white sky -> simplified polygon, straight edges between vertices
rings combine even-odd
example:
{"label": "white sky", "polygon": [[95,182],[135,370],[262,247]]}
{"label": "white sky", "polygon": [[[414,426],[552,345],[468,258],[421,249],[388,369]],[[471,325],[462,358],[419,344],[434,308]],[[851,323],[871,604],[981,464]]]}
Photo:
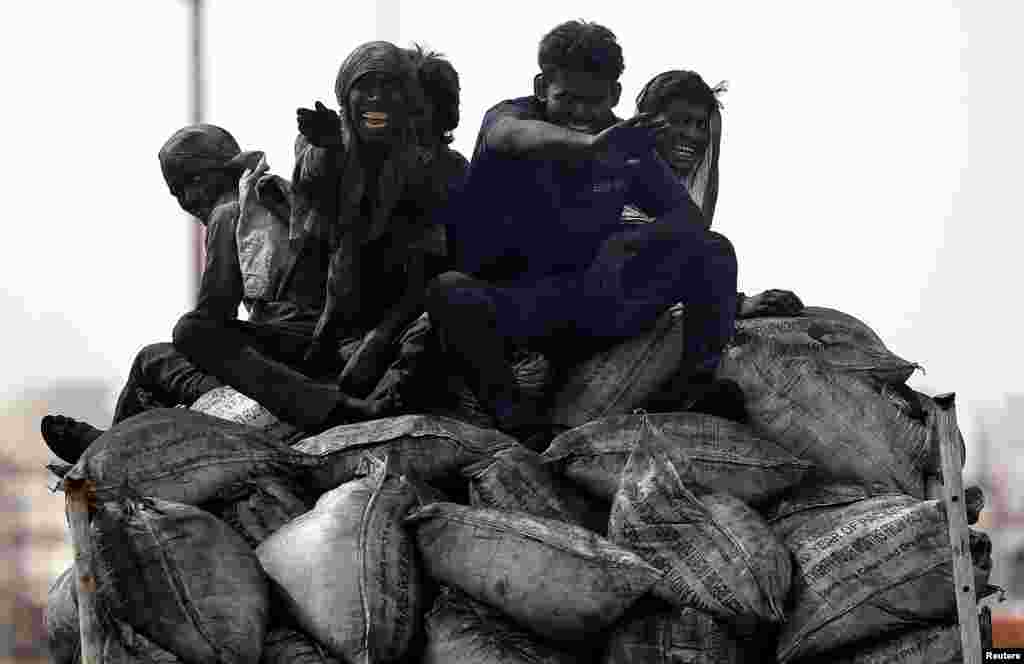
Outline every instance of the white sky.
{"label": "white sky", "polygon": [[[541,35],[570,17],[597,20],[617,32],[626,60],[620,115],[629,115],[642,83],[666,68],[695,68],[712,84],[726,78],[721,188],[715,227],[733,239],[740,257],[740,288],[748,293],[774,287],[793,289],[809,304],[836,307],[868,321],[894,351],[927,367],[910,384],[931,392],[957,391],[961,427],[970,435],[975,412],[1022,388],[1023,354],[1015,345],[1023,324],[1017,279],[1024,241],[1015,194],[1024,142],[1019,39],[1024,3],[916,0],[837,3],[736,0],[699,3],[558,2],[474,3],[401,1],[398,34],[383,34],[403,45],[418,40],[446,53],[459,70],[463,87],[462,120],[454,146],[469,157],[483,111],[501,99],[529,94]],[[162,142],[188,119],[187,4],[178,0],[34,1],[6,14],[0,45],[4,63],[3,174],[8,234],[0,267],[4,396],[69,377],[107,380],[113,401],[139,346],[169,338],[173,323],[192,303],[188,274],[192,225],[166,191],[155,156]],[[266,149],[272,168],[287,177],[291,171],[295,108],[321,100],[332,105],[336,67],[355,45],[377,37],[375,3],[208,0],[207,120],[230,129],[245,149]],[[667,6],[676,14],[660,15],[652,9]]]}

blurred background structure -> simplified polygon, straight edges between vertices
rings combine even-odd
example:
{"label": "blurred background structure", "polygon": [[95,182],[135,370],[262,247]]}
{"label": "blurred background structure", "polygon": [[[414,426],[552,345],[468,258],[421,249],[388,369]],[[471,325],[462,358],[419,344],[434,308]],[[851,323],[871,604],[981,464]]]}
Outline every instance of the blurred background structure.
{"label": "blurred background structure", "polygon": [[333,107],[336,67],[355,45],[373,38],[423,43],[446,54],[460,72],[464,95],[454,148],[470,156],[483,112],[500,99],[530,94],[539,37],[559,22],[577,17],[600,22],[617,32],[626,60],[620,116],[632,114],[634,97],[649,77],[668,68],[696,69],[711,83],[730,80],[725,100],[721,191],[715,223],[738,247],[741,291],[792,288],[806,303],[845,310],[872,325],[894,352],[926,367],[909,384],[928,393],[954,391],[968,450],[967,483],[983,483],[990,505],[981,522],[995,542],[994,582],[1009,588],[1008,601],[995,610],[1024,612],[1024,462],[1024,354],[1016,345],[1024,320],[1020,300],[1019,155],[1024,154],[1024,92],[1018,82],[1024,5],[941,0],[869,1],[853,4],[741,0],[679,4],[523,0],[509,6],[436,1],[385,0],[363,3],[250,0],[110,0],[102,3],[38,0],[8,11],[0,44],[6,65],[2,129],[6,252],[0,264],[0,314],[4,323],[0,409],[0,497],[4,561],[0,591],[0,663],[43,661],[42,609],[49,585],[70,563],[61,495],[47,492],[47,453],[37,429],[44,413],[63,413],[105,427],[135,351],[148,343],[169,339],[174,322],[193,303],[198,226],[177,208],[160,176],[155,153],[172,131],[198,118],[229,128],[245,149],[264,149],[275,172],[290,176],[296,108],[321,100]]}

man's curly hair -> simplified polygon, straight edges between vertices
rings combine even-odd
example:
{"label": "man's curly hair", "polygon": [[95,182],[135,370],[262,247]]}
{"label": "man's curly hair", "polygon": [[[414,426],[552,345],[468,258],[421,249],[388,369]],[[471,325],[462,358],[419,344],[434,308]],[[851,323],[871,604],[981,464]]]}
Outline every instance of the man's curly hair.
{"label": "man's curly hair", "polygon": [[445,58],[444,54],[430,50],[419,44],[414,44],[412,49],[407,50],[416,70],[420,85],[428,102],[432,108],[434,129],[444,143],[449,144],[454,140],[452,133],[459,123],[460,86],[458,73],[452,64]]}
{"label": "man's curly hair", "polygon": [[538,63],[542,72],[546,75],[559,71],[585,72],[612,81],[617,81],[624,71],[624,62],[621,48],[614,33],[607,28],[596,23],[574,20],[558,25],[544,36],[540,42],[538,54]]}

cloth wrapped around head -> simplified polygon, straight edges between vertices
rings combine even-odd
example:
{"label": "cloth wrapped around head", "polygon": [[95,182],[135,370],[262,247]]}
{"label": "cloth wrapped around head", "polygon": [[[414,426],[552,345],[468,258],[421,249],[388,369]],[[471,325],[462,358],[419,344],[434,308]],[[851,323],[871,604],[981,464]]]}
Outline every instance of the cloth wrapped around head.
{"label": "cloth wrapped around head", "polygon": [[420,111],[425,103],[423,93],[418,81],[413,63],[406,52],[390,42],[382,41],[372,41],[357,47],[343,62],[336,77],[335,88],[336,99],[342,111],[343,124],[351,130],[353,119],[349,117],[348,97],[355,82],[364,75],[371,73],[389,74],[399,80],[402,86],[403,92],[411,111]]}
{"label": "cloth wrapped around head", "polygon": [[417,143],[412,123],[400,128],[400,136],[389,157],[381,166],[377,184],[378,200],[374,202],[371,219],[361,219],[360,203],[366,187],[366,175],[360,152],[360,144],[354,126],[357,119],[350,117],[348,98],[354,84],[362,77],[371,73],[387,74],[399,81],[412,117],[420,112],[424,103],[424,97],[412,62],[406,52],[389,42],[375,41],[358,46],[342,63],[336,79],[335,92],[342,112],[341,116],[347,154],[339,188],[340,197],[339,222],[341,226],[350,226],[362,222],[365,226],[364,241],[372,241],[393,228],[391,215],[417,163]]}
{"label": "cloth wrapped around head", "polygon": [[358,236],[357,243],[374,239],[386,232],[391,214],[418,162],[415,135],[412,125],[399,128],[399,135],[388,156],[380,165],[377,187],[377,195],[369,220],[362,214],[361,203],[366,187],[366,172],[356,126],[357,119],[350,117],[349,95],[357,80],[370,73],[382,73],[399,81],[412,116],[420,112],[424,103],[424,97],[411,60],[403,50],[387,41],[372,41],[357,47],[343,62],[336,77],[335,90],[340,111],[343,151],[335,157],[329,157],[321,150],[313,150],[301,134],[296,141],[297,171],[293,181],[303,187],[302,170],[314,173],[334,172],[337,176],[328,178],[327,186],[305,192],[308,201],[302,201],[297,213],[304,218],[294,225],[293,239],[300,234],[323,239],[334,249],[340,245],[342,233],[354,233]]}
{"label": "cloth wrapped around head", "polygon": [[190,176],[213,170],[238,170],[240,174],[245,168],[253,167],[258,160],[259,153],[249,151],[243,152],[234,138],[228,131],[216,125],[200,123],[189,125],[178,130],[168,139],[158,153],[158,157],[164,177],[169,183],[183,177]]}

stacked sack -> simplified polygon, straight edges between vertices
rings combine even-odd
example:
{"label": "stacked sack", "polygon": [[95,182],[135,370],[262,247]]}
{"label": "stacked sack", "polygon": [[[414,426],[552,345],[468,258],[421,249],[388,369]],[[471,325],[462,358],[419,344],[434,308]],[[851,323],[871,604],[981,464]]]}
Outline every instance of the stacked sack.
{"label": "stacked sack", "polygon": [[[117,424],[96,440],[64,477],[93,480],[99,506],[91,524],[106,661],[208,663],[564,663],[959,662],[950,548],[943,505],[927,494],[928,478],[938,475],[934,401],[904,385],[915,366],[892,354],[864,323],[832,309],[808,308],[801,317],[743,320],[718,372],[744,389],[748,421],[741,423],[695,412],[634,413],[668,381],[681,356],[684,311],[675,306],[645,334],[563,369],[557,380],[542,356],[519,355],[518,376],[549,397],[554,421],[566,428],[541,454],[479,421],[477,404],[464,406],[470,416],[410,415],[340,426],[314,436],[299,437],[226,388],[192,408],[151,410]],[[47,616],[52,662],[79,662],[76,591],[70,569],[52,587]],[[987,589],[991,545],[983,533],[971,534],[978,589]]]}

